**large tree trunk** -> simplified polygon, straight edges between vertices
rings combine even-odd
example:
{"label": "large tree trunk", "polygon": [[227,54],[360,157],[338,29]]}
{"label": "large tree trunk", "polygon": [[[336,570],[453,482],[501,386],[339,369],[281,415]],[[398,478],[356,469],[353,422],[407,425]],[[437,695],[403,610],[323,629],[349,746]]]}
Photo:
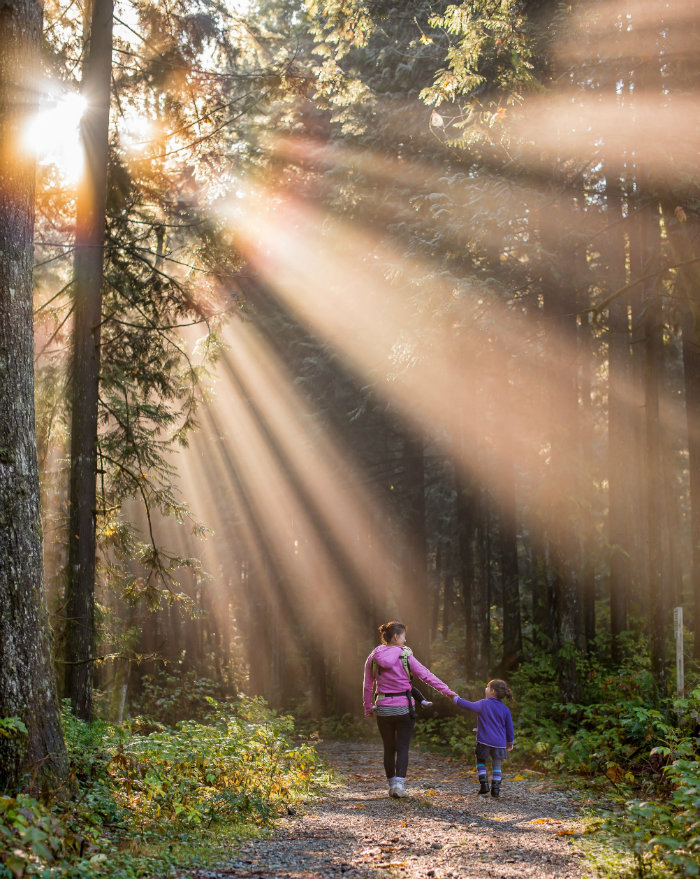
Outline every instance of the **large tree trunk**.
{"label": "large tree trunk", "polygon": [[34,163],[21,143],[23,128],[35,105],[35,96],[28,89],[38,78],[38,57],[42,26],[42,7],[36,0],[5,0],[0,6],[0,228],[0,609],[0,717],[18,717],[26,726],[27,734],[0,738],[0,789],[15,782],[25,768],[48,779],[65,774],[66,757],[58,710],[50,651],[50,632],[45,608],[39,486],[34,413],[33,281]]}
{"label": "large tree trunk", "polygon": [[74,339],[72,393],[69,559],[66,598],[66,691],[75,714],[86,721],[92,718],[92,684],[93,664],[98,391],[99,385],[104,236],[105,231],[113,14],[113,0],[94,0],[82,84],[88,104],[82,127],[85,162],[84,178],[78,195],[74,276]]}

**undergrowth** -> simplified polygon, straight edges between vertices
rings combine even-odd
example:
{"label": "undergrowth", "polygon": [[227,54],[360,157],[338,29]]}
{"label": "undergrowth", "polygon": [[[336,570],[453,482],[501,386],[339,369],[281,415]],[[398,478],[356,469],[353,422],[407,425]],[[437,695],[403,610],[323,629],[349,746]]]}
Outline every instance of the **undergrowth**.
{"label": "undergrowth", "polygon": [[231,836],[259,833],[290,807],[329,779],[311,744],[298,741],[291,718],[274,714],[261,700],[239,699],[233,706],[210,700],[208,717],[203,721],[186,720],[170,726],[140,717],[120,726],[101,722],[86,725],[64,712],[64,728],[71,766],[71,790],[47,803],[21,792],[0,796],[0,879],[50,879],[108,876],[118,879],[158,875],[171,864],[204,863],[220,858],[225,843],[230,849]]}

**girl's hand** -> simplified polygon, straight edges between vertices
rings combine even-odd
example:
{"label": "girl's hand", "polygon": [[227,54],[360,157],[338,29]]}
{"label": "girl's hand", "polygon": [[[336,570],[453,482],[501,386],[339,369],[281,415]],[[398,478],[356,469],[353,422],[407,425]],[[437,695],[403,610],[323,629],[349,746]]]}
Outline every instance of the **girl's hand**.
{"label": "girl's hand", "polygon": [[512,751],[514,747],[514,744],[508,744],[507,747],[507,751]]}

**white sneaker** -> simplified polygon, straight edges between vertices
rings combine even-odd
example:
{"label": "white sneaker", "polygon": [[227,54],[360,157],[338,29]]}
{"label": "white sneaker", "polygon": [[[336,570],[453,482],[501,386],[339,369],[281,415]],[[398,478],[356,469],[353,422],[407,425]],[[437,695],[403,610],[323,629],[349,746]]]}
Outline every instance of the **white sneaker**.
{"label": "white sneaker", "polygon": [[402,798],[408,796],[404,786],[404,782],[397,782],[391,790],[390,795],[396,798]]}

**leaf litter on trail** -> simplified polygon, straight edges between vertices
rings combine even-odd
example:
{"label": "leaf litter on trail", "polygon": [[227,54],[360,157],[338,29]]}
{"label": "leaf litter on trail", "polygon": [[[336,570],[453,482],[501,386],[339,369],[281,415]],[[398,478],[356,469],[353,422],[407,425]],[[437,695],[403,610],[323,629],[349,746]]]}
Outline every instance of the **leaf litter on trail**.
{"label": "leaf litter on trail", "polygon": [[[570,850],[576,822],[562,821],[562,811],[577,814],[577,802],[565,794],[553,796],[548,780],[522,771],[505,781],[500,800],[475,796],[472,773],[418,751],[411,753],[409,797],[399,801],[387,797],[380,744],[327,742],[318,748],[344,779],[300,818],[287,822],[283,834],[255,841],[256,868],[238,861],[239,876],[261,876],[265,879],[336,876],[341,879],[367,879],[381,875],[420,879],[430,876],[478,879],[553,879],[582,879],[581,857]],[[318,837],[319,843],[300,839],[304,834]],[[360,753],[373,755],[371,760],[352,759]],[[261,858],[266,867],[263,873],[255,872]],[[509,790],[508,781],[531,783],[515,785]],[[547,796],[538,796],[538,789],[547,791]]]}

